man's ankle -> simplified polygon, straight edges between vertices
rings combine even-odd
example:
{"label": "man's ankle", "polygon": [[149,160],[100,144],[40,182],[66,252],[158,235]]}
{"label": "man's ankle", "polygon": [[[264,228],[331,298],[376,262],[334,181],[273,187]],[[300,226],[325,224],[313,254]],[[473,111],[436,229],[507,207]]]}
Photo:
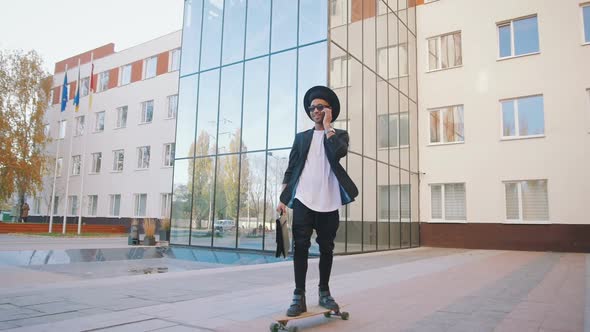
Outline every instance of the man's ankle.
{"label": "man's ankle", "polygon": [[305,295],[305,289],[299,288],[295,288],[294,293],[294,295]]}

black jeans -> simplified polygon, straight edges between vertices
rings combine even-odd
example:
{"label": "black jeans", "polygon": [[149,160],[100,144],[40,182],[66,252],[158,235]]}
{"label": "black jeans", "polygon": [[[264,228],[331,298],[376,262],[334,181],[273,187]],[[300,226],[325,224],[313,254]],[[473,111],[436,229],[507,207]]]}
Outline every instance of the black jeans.
{"label": "black jeans", "polygon": [[333,258],[334,241],[339,224],[339,214],[338,210],[330,212],[318,212],[310,209],[298,200],[296,198],[293,203],[293,226],[292,226],[294,246],[294,269],[296,289],[305,290],[305,284],[308,265],[308,255],[311,244],[310,240],[314,229],[317,235],[316,240],[319,246],[320,252],[319,268],[320,276],[319,286],[321,290],[328,290]]}

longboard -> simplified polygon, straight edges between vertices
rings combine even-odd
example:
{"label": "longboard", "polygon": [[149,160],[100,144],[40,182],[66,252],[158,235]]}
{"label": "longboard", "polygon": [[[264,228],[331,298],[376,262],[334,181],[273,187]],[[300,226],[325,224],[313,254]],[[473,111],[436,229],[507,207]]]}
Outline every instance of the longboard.
{"label": "longboard", "polygon": [[287,327],[287,323],[292,320],[303,319],[305,318],[323,314],[327,318],[333,316],[337,316],[344,320],[348,320],[350,316],[348,312],[342,311],[341,310],[345,305],[340,305],[340,310],[335,311],[318,306],[314,306],[308,307],[307,311],[298,316],[292,317],[284,315],[276,318],[275,322],[271,323],[270,328],[271,332],[285,331],[292,332],[298,332],[298,326],[291,326]]}

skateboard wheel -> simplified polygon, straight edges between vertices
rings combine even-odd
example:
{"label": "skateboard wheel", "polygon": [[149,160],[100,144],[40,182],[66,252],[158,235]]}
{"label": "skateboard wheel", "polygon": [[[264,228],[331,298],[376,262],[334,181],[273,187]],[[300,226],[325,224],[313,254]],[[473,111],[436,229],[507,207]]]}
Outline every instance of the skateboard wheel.
{"label": "skateboard wheel", "polygon": [[288,332],[296,332],[298,331],[298,327],[296,326],[291,326],[288,328]]}
{"label": "skateboard wheel", "polygon": [[325,314],[324,312],[324,317],[329,318],[331,317],[331,313],[330,312],[326,312]]}
{"label": "skateboard wheel", "polygon": [[344,320],[348,320],[350,316],[348,312],[341,312],[341,314],[340,314],[342,319]]}
{"label": "skateboard wheel", "polygon": [[271,332],[278,332],[280,327],[280,324],[279,324],[275,322],[274,322],[270,324],[270,328],[269,326]]}

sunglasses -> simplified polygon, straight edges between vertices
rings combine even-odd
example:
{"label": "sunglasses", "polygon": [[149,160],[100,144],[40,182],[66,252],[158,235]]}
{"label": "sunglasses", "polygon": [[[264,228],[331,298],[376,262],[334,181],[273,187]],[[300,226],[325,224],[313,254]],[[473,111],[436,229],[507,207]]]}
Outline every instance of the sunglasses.
{"label": "sunglasses", "polygon": [[316,109],[321,112],[322,111],[326,108],[331,109],[331,107],[326,105],[320,104],[317,105],[311,105],[308,109],[309,112],[313,112],[315,108]]}

